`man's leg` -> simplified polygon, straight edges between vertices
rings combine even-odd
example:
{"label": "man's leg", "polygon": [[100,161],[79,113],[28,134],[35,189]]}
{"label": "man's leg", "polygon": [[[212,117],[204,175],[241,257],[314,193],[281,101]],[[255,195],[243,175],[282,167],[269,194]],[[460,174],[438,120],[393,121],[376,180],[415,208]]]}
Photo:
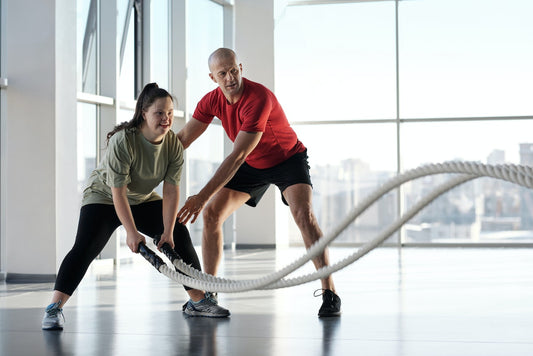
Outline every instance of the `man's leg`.
{"label": "man's leg", "polygon": [[202,252],[204,269],[205,273],[216,275],[222,255],[223,245],[223,223],[229,216],[247,201],[251,196],[247,193],[241,192],[226,188],[222,188],[209,202],[203,211],[203,221],[204,225],[203,229]]}
{"label": "man's leg", "polygon": [[[294,184],[285,189],[283,193],[285,199],[288,203],[294,219],[302,235],[306,248],[310,247],[323,235],[312,209],[312,189],[310,185],[306,184]],[[327,247],[323,252],[313,259],[314,266],[318,269],[329,265],[329,259]],[[329,276],[321,280],[323,289],[328,289],[335,292],[335,289],[332,277]]]}

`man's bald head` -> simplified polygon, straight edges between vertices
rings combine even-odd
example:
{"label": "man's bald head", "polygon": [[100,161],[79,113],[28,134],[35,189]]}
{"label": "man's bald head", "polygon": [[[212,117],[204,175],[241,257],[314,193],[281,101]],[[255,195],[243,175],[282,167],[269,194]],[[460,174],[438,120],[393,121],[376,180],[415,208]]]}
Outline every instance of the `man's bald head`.
{"label": "man's bald head", "polygon": [[222,60],[234,60],[235,63],[237,63],[237,57],[236,53],[232,50],[228,48],[220,48],[216,50],[209,56],[208,61],[209,70],[212,72],[213,70],[213,66],[217,63]]}

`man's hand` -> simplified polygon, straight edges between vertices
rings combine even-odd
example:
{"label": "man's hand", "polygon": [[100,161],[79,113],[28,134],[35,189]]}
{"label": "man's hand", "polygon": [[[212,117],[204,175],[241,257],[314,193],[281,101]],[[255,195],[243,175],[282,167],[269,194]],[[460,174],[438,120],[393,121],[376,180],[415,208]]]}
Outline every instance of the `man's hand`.
{"label": "man's hand", "polygon": [[193,224],[206,203],[207,202],[198,195],[193,195],[187,199],[183,207],[178,211],[177,218],[180,223],[185,224],[190,220]]}

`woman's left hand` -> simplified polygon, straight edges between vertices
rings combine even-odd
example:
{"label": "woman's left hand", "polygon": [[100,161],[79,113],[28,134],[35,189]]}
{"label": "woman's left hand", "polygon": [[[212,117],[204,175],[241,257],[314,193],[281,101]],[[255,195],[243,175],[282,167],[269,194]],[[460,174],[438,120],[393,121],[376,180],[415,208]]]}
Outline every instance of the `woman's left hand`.
{"label": "woman's left hand", "polygon": [[171,247],[173,250],[175,246],[173,239],[173,235],[170,233],[164,232],[161,236],[161,238],[157,246],[158,249],[160,250],[163,245],[163,244],[168,243]]}

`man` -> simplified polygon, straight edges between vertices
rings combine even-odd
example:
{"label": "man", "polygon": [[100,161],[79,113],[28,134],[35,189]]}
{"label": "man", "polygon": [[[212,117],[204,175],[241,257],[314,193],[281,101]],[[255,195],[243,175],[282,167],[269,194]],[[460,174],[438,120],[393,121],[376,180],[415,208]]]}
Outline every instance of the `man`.
{"label": "man", "polygon": [[[312,210],[312,188],[307,160],[307,152],[305,146],[298,140],[274,94],[264,86],[242,77],[242,64],[238,64],[236,53],[228,48],[220,48],[211,54],[208,61],[211,79],[219,86],[200,99],[192,118],[177,135],[186,148],[205,131],[215,116],[220,119],[228,137],[234,142],[233,150],[224,160],[208,183],[196,195],[190,196],[178,213],[178,220],[184,224],[190,220],[193,224],[203,208],[204,221],[202,251],[205,272],[215,276],[222,256],[223,244],[222,226],[224,221],[244,203],[254,207],[271,184],[276,184],[282,193],[283,202],[288,205],[295,221],[302,234],[305,246],[308,248],[321,237],[322,233]],[[335,293],[332,277],[328,277],[321,280],[323,292],[322,296],[323,302],[318,314],[320,317],[340,315],[341,300]],[[327,250],[312,260],[317,269],[329,265],[328,254]]]}

